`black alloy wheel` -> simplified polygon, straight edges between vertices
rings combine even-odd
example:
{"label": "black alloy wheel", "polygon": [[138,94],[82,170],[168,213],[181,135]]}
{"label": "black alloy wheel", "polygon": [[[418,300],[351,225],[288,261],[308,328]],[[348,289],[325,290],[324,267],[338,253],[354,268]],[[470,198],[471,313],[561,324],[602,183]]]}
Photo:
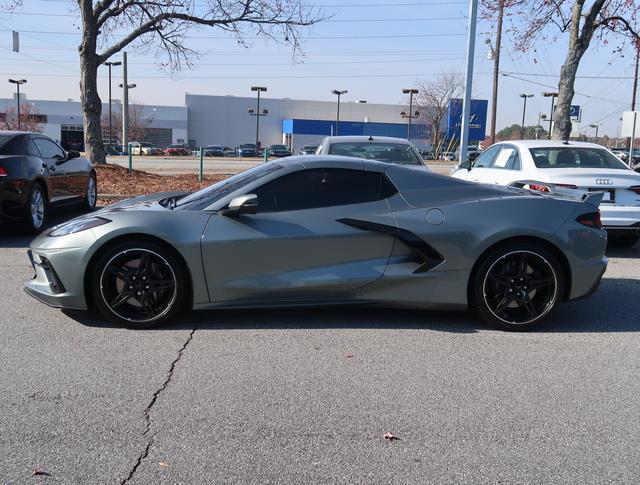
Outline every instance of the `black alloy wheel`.
{"label": "black alloy wheel", "polygon": [[556,258],[546,249],[531,244],[516,244],[503,247],[494,252],[481,263],[474,282],[474,299],[476,310],[485,322],[507,330],[526,330],[549,314],[562,299],[564,288],[564,278],[562,270]]}
{"label": "black alloy wheel", "polygon": [[131,328],[149,328],[171,319],[182,307],[185,299],[187,278],[183,268],[175,256],[164,248],[151,243],[125,243],[112,248],[101,258],[95,268],[92,281],[92,288],[95,302],[102,314],[115,323]]}

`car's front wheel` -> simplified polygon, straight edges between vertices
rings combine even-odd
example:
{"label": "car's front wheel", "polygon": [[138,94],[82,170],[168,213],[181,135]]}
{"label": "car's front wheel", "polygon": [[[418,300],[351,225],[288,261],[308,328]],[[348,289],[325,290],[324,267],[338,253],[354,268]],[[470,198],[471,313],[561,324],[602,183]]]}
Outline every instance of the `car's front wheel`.
{"label": "car's front wheel", "polygon": [[563,271],[556,257],[545,248],[535,244],[516,243],[499,247],[488,255],[481,261],[472,284],[472,301],[476,311],[486,323],[507,330],[519,331],[529,329],[551,313],[562,299],[565,284]]}
{"label": "car's front wheel", "polygon": [[39,234],[44,228],[48,214],[48,207],[46,195],[42,185],[36,181],[30,188],[27,199],[27,204],[25,210],[25,215],[24,222],[27,230],[32,234]]}
{"label": "car's front wheel", "polygon": [[153,327],[169,320],[181,310],[187,294],[187,276],[183,266],[173,254],[162,246],[145,242],[127,242],[109,248],[100,258],[95,266],[91,281],[94,300],[101,313],[110,320],[120,325],[136,329]]}
{"label": "car's front wheel", "polygon": [[85,211],[89,212],[94,210],[96,206],[97,202],[97,179],[95,173],[91,172],[88,177],[87,184],[84,201],[84,207]]}

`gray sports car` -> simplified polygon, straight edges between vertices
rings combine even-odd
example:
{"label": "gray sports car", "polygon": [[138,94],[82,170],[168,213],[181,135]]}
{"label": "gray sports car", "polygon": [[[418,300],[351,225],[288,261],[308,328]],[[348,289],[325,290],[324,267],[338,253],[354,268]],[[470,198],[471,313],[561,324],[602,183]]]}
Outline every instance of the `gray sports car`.
{"label": "gray sports car", "polygon": [[434,174],[418,168],[344,157],[304,156],[267,162],[194,193],[166,193],[133,198],[50,229],[33,241],[29,252],[36,274],[26,285],[27,293],[51,306],[83,310],[95,306],[110,320],[136,329],[175,319],[181,309],[235,308],[339,304],[406,306],[460,310],[472,307],[487,323],[511,330],[527,329],[548,315],[560,302],[585,297],[595,291],[606,267],[606,234],[600,227],[598,206],[603,194],[593,193],[582,200],[555,197],[515,188],[481,185]]}

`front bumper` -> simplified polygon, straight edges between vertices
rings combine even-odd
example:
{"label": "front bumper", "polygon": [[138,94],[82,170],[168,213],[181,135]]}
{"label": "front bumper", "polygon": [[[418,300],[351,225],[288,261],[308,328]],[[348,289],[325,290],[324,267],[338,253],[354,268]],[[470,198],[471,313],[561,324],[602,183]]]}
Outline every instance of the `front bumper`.
{"label": "front bumper", "polygon": [[58,239],[42,235],[35,239],[28,253],[34,272],[34,277],[25,283],[24,289],[27,294],[52,307],[84,310],[88,308],[85,296],[84,281],[84,275],[89,255],[87,250],[95,240],[90,230],[63,238],[78,243],[68,247],[55,247],[63,242]]}

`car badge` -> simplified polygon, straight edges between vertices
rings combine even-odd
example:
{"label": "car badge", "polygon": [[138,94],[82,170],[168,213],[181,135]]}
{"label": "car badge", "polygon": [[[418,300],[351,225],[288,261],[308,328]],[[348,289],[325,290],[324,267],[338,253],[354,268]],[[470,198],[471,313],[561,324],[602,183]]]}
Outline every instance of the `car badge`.
{"label": "car badge", "polygon": [[614,182],[610,179],[606,178],[597,178],[596,180],[596,184],[601,185],[612,185],[613,183]]}

